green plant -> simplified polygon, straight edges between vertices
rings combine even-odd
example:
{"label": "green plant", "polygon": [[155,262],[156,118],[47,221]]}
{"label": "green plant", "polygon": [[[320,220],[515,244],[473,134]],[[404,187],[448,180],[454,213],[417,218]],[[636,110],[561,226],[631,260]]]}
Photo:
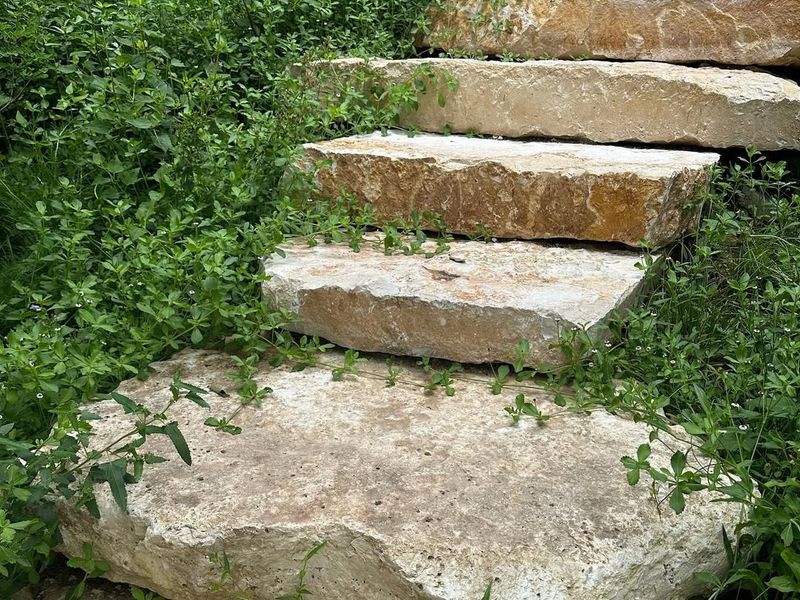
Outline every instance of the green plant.
{"label": "green plant", "polygon": [[[139,476],[143,460],[132,446],[111,460],[88,463],[73,473],[92,422],[90,402],[113,389],[122,378],[147,376],[148,364],[187,346],[224,348],[240,358],[237,391],[243,407],[260,403],[270,390],[258,389],[251,377],[255,358],[273,347],[278,361],[290,358],[314,362],[320,340],[296,339],[282,329],[291,316],[265,307],[259,296],[259,260],[291,236],[358,242],[371,218],[347,200],[316,197],[308,178],[289,169],[302,142],[389,127],[403,106],[415,99],[413,82],[374,90],[381,103],[354,82],[323,74],[338,95],[323,99],[289,68],[341,53],[397,56],[411,53],[415,30],[423,25],[427,2],[295,0],[127,0],[123,2],[9,0],[0,7],[0,278],[0,477],[0,596],[5,597],[36,577],[57,538],[57,525],[43,495],[42,472],[52,474],[50,485],[66,490],[66,476],[90,508],[89,490],[93,481],[106,481],[124,504],[124,482]],[[237,411],[207,419],[208,425],[235,435]],[[186,454],[176,429],[167,421],[145,425],[160,428]]]}
{"label": "green plant", "polygon": [[164,600],[162,597],[152,592],[148,592],[140,589],[132,585],[131,590],[131,595],[134,600]]}
{"label": "green plant", "polygon": [[[679,514],[697,490],[713,490],[729,501],[740,503],[747,517],[738,530],[724,534],[731,570],[722,580],[706,573],[697,576],[714,587],[714,597],[749,595],[753,597],[795,597],[800,591],[800,473],[798,466],[800,406],[797,401],[800,385],[800,185],[791,179],[784,163],[771,163],[751,149],[744,159],[716,173],[713,188],[703,199],[703,221],[695,237],[665,252],[663,268],[650,270],[650,291],[642,304],[609,323],[609,338],[593,341],[581,330],[565,330],[560,347],[572,363],[565,369],[549,372],[550,386],[559,391],[565,383],[573,386],[573,394],[558,401],[569,410],[606,410],[627,414],[651,427],[651,442],[622,458],[630,485],[640,484],[645,473],[661,489],[658,501]],[[686,450],[673,450],[669,468],[654,468],[649,460],[653,444],[670,446],[676,441],[688,446],[692,455],[704,457],[702,461],[690,460]],[[532,412],[522,401],[508,409],[515,420]]]}
{"label": "green plant", "polygon": [[93,549],[91,544],[85,543],[82,545],[83,557],[74,557],[68,561],[68,566],[74,568],[83,570],[85,574],[82,580],[73,588],[68,591],[65,600],[80,600],[84,595],[88,579],[94,577],[100,577],[110,569],[110,565],[105,561],[95,559],[93,555]]}
{"label": "green plant", "polygon": [[308,564],[315,555],[323,549],[326,544],[324,541],[315,545],[312,549],[307,552],[302,561],[300,569],[297,576],[298,580],[295,589],[292,594],[279,597],[278,600],[302,600],[307,596],[313,594],[305,587],[305,580],[307,573]]}

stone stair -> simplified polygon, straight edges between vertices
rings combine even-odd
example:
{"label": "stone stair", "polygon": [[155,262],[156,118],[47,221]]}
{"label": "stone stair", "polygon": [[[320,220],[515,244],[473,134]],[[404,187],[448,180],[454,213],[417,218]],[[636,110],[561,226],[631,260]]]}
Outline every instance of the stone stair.
{"label": "stone stair", "polygon": [[499,238],[536,239],[565,238],[593,241],[618,241],[634,247],[642,242],[655,247],[665,245],[686,231],[696,220],[696,211],[685,206],[690,199],[708,187],[709,169],[720,159],[716,153],[649,149],[636,149],[612,146],[503,140],[421,134],[410,137],[405,133],[387,132],[304,145],[306,169],[316,168],[316,182],[321,192],[333,198],[342,190],[371,205],[380,220],[407,219],[414,212],[432,211],[442,217],[450,232],[469,235],[480,225]]}
{"label": "stone stair", "polygon": [[[681,516],[658,511],[646,486],[628,487],[620,458],[648,440],[646,427],[612,414],[566,414],[533,382],[519,382],[491,394],[493,379],[485,367],[471,365],[450,389],[430,385],[430,374],[406,356],[440,357],[467,363],[512,362],[522,339],[528,342],[527,364],[559,363],[563,358],[554,346],[561,329],[585,327],[595,337],[612,312],[635,302],[643,281],[640,244],[658,248],[693,228],[698,215],[694,195],[708,184],[708,170],[720,157],[711,152],[579,143],[638,143],[723,148],[757,145],[763,149],[800,148],[800,87],[769,73],[667,64],[548,60],[518,64],[457,59],[386,61],[368,61],[376,80],[393,83],[422,76],[427,88],[416,111],[401,115],[401,125],[430,132],[411,136],[396,131],[305,145],[298,167],[312,171],[323,195],[351,194],[387,222],[426,210],[439,213],[452,234],[467,234],[480,225],[502,240],[487,243],[455,238],[444,253],[432,242],[417,254],[385,253],[381,233],[369,235],[358,253],[341,243],[311,246],[295,240],[264,261],[264,295],[268,304],[296,315],[290,329],[363,351],[396,355],[392,372],[374,355],[359,363],[360,376],[346,375],[355,355],[332,351],[320,366],[299,371],[262,365],[254,379],[273,391],[263,405],[236,412],[243,433],[232,437],[204,426],[204,418],[237,410],[229,356],[192,350],[158,365],[151,380],[124,382],[119,391],[150,408],[163,404],[176,369],[189,382],[209,390],[210,413],[179,404],[177,418],[196,458],[190,468],[175,461],[150,466],[128,493],[129,514],[120,513],[106,488],[97,489],[101,520],[61,505],[64,553],[79,554],[86,540],[112,567],[108,577],[148,587],[173,600],[246,597],[267,600],[292,591],[302,556],[321,539],[328,542],[309,567],[306,587],[326,600],[479,600],[491,580],[493,600],[679,600],[700,592],[694,571],[724,572],[723,525],[731,532],[741,517],[738,507],[708,493],[696,494]],[[681,62],[710,61],[734,64],[799,64],[800,37],[792,0],[772,2],[769,10],[747,10],[748,2],[699,3],[693,12],[672,0],[590,2],[525,0],[488,13],[489,2],[459,0],[435,15],[427,45],[476,48],[495,55],[506,51]],[[97,404],[96,444],[115,438],[131,423],[111,402]],[[236,595],[208,591],[220,575],[206,556],[225,551],[236,575]],[[507,411],[522,393],[552,420],[512,423]],[[325,67],[345,75],[365,62],[343,59]],[[748,26],[731,28],[708,11],[725,11]],[[445,131],[526,139],[520,141],[437,135]],[[172,457],[168,442],[153,438],[146,450]],[[650,460],[657,466],[669,464],[670,452],[656,449]],[[505,19],[505,29],[484,26]]]}
{"label": "stone stair", "polygon": [[[92,541],[95,556],[111,562],[112,570],[105,576],[154,590],[170,600],[273,600],[295,589],[301,559],[320,539],[327,542],[308,567],[307,587],[319,600],[480,600],[489,582],[493,582],[492,600],[684,599],[700,589],[691,574],[697,570],[719,572],[726,558],[719,542],[723,524],[731,531],[739,519],[736,505],[712,502],[711,494],[693,495],[685,513],[677,517],[665,509],[659,518],[646,486],[628,487],[618,458],[649,439],[646,426],[601,412],[555,418],[543,426],[527,420],[514,427],[504,409],[520,390],[489,391],[490,377],[469,370],[453,397],[421,391],[429,378],[411,363],[398,359],[404,381],[388,388],[383,361],[373,358],[359,366],[365,374],[333,382],[330,367],[261,369],[255,381],[274,390],[261,407],[240,412],[241,435],[233,436],[211,430],[203,424],[208,415],[228,414],[239,405],[229,377],[236,367],[229,356],[191,350],[154,366],[156,372],[146,381],[130,380],[118,391],[156,411],[164,407],[174,372],[204,389],[231,390],[228,397],[208,393],[209,412],[189,402],[177,405],[170,417],[178,421],[195,459],[190,467],[177,460],[147,466],[143,480],[129,489],[127,515],[120,514],[106,485],[96,491],[102,519],[62,506],[61,517],[65,553],[82,556],[82,542]],[[93,407],[98,444],[109,442],[132,420],[109,401]],[[224,550],[232,566],[234,595],[209,591],[222,572],[207,556]],[[176,457],[169,440],[153,437],[146,448],[160,456]],[[538,407],[548,413],[559,410],[545,393],[535,393]],[[660,449],[649,459],[658,467],[669,465],[670,453]],[[332,366],[344,364],[337,352],[325,360]]]}
{"label": "stone stair", "polygon": [[[265,298],[271,305],[287,308],[297,316],[289,328],[300,333],[319,336],[337,344],[364,351],[439,358],[468,363],[512,363],[517,357],[519,343],[525,340],[530,345],[529,365],[554,364],[564,362],[559,350],[550,347],[558,343],[560,332],[586,326],[592,335],[602,333],[596,329],[612,312],[632,304],[646,273],[638,265],[642,257],[636,252],[527,242],[486,243],[458,240],[449,243],[450,251],[428,258],[422,254],[385,256],[380,238],[369,240],[356,255],[348,245],[334,244],[309,247],[305,242],[283,246],[283,256],[275,255],[265,260],[265,273],[270,279],[263,284]],[[430,241],[421,248],[422,252],[433,253],[437,246]]]}
{"label": "stone stair", "polygon": [[[522,63],[439,58],[396,60],[344,58],[315,67],[345,76],[359,70],[366,76],[365,91],[372,85],[396,84],[415,79],[428,90],[420,96],[418,109],[402,114],[400,126],[435,133],[475,133],[513,138],[558,138],[605,143],[621,142],[682,145],[715,148],[755,146],[761,150],[800,149],[800,86],[793,81],[764,72],[738,68],[696,67],[650,62],[623,63],[604,61],[536,60]],[[448,86],[448,81],[457,82],[457,87]]]}

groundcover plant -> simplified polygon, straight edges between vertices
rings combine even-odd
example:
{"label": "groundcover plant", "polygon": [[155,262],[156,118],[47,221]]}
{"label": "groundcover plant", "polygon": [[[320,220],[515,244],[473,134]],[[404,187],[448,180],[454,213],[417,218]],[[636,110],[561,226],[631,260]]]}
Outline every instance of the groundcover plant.
{"label": "groundcover plant", "polygon": [[[288,72],[291,64],[340,53],[397,56],[407,54],[427,2],[380,0],[130,0],[122,2],[10,0],[0,8],[0,358],[0,592],[2,597],[37,577],[57,540],[56,524],[44,494],[49,491],[71,495],[91,509],[92,499],[83,479],[113,482],[118,494],[152,457],[135,455],[135,444],[120,455],[99,457],[87,464],[78,458],[92,419],[84,403],[113,389],[120,379],[145,374],[148,363],[189,345],[225,346],[241,357],[244,373],[269,343],[259,334],[279,327],[284,316],[268,312],[259,299],[257,258],[271,252],[284,235],[318,233],[333,238],[352,221],[348,208],[308,201],[295,191],[304,184],[301,178],[280,180],[300,142],[389,126],[396,108],[413,95],[412,87],[394,89],[373,108],[356,88],[324,106]],[[166,418],[147,427],[159,427],[180,446],[180,435]]]}
{"label": "groundcover plant", "polygon": [[[156,457],[138,451],[147,435],[167,435],[184,461],[191,462],[187,444],[168,411],[153,415],[115,395],[121,411],[136,413],[139,425],[114,447],[86,455],[93,417],[89,401],[109,394],[123,378],[147,375],[147,364],[190,346],[222,348],[237,355],[242,405],[260,402],[266,394],[251,381],[257,359],[268,349],[300,365],[318,360],[319,340],[292,337],[281,328],[290,316],[267,309],[259,298],[258,260],[288,236],[306,236],[310,241],[347,240],[356,249],[371,217],[345,199],[318,199],[306,178],[286,172],[301,142],[389,127],[425,84],[422,80],[381,90],[336,80],[338,93],[324,102],[296,77],[293,65],[339,54],[409,56],[415,29],[423,27],[427,0],[127,0],[122,2],[5,0],[0,17],[0,598],[37,579],[59,537],[49,497],[59,494],[93,511],[92,483],[106,483],[124,508],[127,488]],[[496,388],[537,378],[556,387],[568,382],[575,392],[562,400],[568,410],[608,409],[646,420],[664,441],[678,423],[698,437],[697,453],[709,458],[705,469],[687,466],[686,456],[675,456],[669,473],[650,468],[646,446],[623,458],[630,483],[644,485],[655,479],[669,487],[665,509],[680,512],[696,490],[712,486],[750,511],[746,529],[728,532],[731,572],[722,582],[703,574],[719,595],[789,596],[800,592],[799,408],[800,354],[800,193],[783,163],[770,163],[754,151],[717,174],[712,191],[701,199],[705,216],[698,234],[671,249],[641,306],[612,323],[609,343],[594,346],[579,332],[565,332],[572,365],[556,372],[536,373],[513,366],[499,367]],[[450,367],[431,373],[432,386],[457,394],[458,368]],[[175,377],[172,402],[204,402],[200,391]],[[546,419],[521,395],[508,417]],[[397,251],[417,251],[421,231],[410,244],[389,226]],[[208,424],[235,435],[235,419],[221,419]],[[92,573],[103,568],[88,551],[82,565]],[[347,370],[358,373],[353,354]]]}

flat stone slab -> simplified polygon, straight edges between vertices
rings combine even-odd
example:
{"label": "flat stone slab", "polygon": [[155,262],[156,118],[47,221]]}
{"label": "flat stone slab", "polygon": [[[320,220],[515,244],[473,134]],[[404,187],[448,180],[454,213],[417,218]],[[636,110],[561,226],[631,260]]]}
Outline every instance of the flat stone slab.
{"label": "flat stone slab", "polygon": [[[420,97],[418,110],[402,114],[401,126],[432,132],[476,133],[509,137],[553,137],[602,142],[631,142],[688,145],[715,148],[754,146],[762,150],[800,149],[800,86],[793,81],[762,72],[739,69],[700,68],[649,62],[619,63],[600,61],[541,60],[520,63],[459,59],[387,60],[371,59],[366,63],[360,59],[340,59],[327,63],[318,63],[316,67],[342,73],[367,68],[379,83],[398,84],[417,78],[424,82],[429,92]],[[445,74],[459,82],[456,90],[447,88]],[[439,102],[440,94],[447,100],[443,107]]]}
{"label": "flat stone slab", "polygon": [[[593,335],[601,332],[592,329],[607,319],[613,311],[632,304],[646,273],[635,265],[642,259],[637,252],[525,242],[486,243],[474,241],[452,241],[449,252],[432,257],[396,253],[387,257],[382,250],[366,243],[357,254],[344,244],[310,246],[300,242],[282,247],[286,257],[274,255],[264,261],[264,272],[271,278],[262,284],[264,296],[270,305],[289,310],[297,319],[288,327],[299,333],[319,336],[340,345],[365,351],[442,358],[466,363],[513,362],[522,339],[530,344],[529,364],[557,364],[565,360],[560,351],[551,347],[565,329],[586,326]],[[423,250],[433,251],[435,245],[429,242]]]}
{"label": "flat stone slab", "polygon": [[[382,360],[369,360],[361,369],[375,374],[333,382],[329,368],[308,368],[300,372],[263,366],[254,378],[274,391],[259,407],[246,407],[235,420],[244,430],[236,437],[203,426],[206,417],[227,415],[240,405],[229,377],[236,369],[226,355],[194,351],[156,365],[156,374],[146,381],[129,380],[118,390],[140,403],[160,410],[169,398],[169,382],[178,368],[184,380],[201,387],[228,390],[229,397],[206,393],[210,412],[187,401],[177,404],[170,418],[177,420],[192,452],[193,466],[182,464],[168,440],[152,437],[145,448],[171,460],[146,467],[141,482],[128,487],[129,514],[118,511],[105,484],[96,488],[102,519],[60,506],[64,552],[79,555],[83,541],[92,542],[95,556],[111,562],[109,577],[151,589],[171,600],[233,600],[234,595],[208,591],[221,575],[206,556],[224,550],[232,565],[233,581],[227,585],[251,600],[269,600],[294,591],[301,559],[319,540],[328,542],[309,564],[306,585],[315,598],[330,600],[478,600],[493,579],[492,600],[623,600],[646,599],[683,600],[698,591],[691,575],[696,571],[722,572],[726,561],[720,534],[724,525],[731,532],[739,519],[736,505],[712,502],[709,493],[692,494],[684,514],[658,513],[647,484],[629,488],[620,459],[649,438],[644,426],[603,412],[555,417],[542,426],[526,420],[514,427],[504,410],[519,390],[492,395],[480,373],[459,384],[454,397],[421,391],[425,376],[405,363],[404,383],[386,387]],[[104,401],[91,409],[104,418],[94,422],[98,445],[119,435],[132,424],[116,405]],[[653,465],[668,466],[669,454],[654,448]],[[540,394],[536,403],[545,412],[561,411]],[[339,364],[339,355],[325,359]]]}
{"label": "flat stone slab", "polygon": [[605,58],[621,60],[651,60],[675,63],[710,62],[745,65],[800,65],[800,6],[796,0],[617,0],[509,0],[501,3],[491,0],[449,0],[442,9],[431,11],[430,35],[419,40],[420,45],[454,51],[469,51],[498,56],[508,52],[531,58]]}
{"label": "flat stone slab", "polygon": [[411,136],[391,131],[303,145],[302,168],[316,168],[316,181],[322,194],[333,197],[343,190],[373,207],[379,220],[408,219],[412,213],[430,211],[440,215],[451,233],[472,233],[480,223],[496,237],[526,239],[567,238],[595,241],[615,241],[637,246],[642,241],[653,246],[665,245],[695,225],[697,212],[686,203],[709,185],[709,168],[719,160],[718,154],[563,143],[531,142],[422,134]]}

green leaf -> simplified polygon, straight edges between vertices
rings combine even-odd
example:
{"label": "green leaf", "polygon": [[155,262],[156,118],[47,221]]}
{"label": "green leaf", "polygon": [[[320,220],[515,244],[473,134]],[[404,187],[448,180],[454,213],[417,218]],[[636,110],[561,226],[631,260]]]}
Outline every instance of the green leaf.
{"label": "green leaf", "polygon": [[116,392],[111,392],[109,395],[113,400],[121,406],[126,414],[139,413],[141,410],[141,406],[136,403],[128,397],[123,395]]}
{"label": "green leaf", "polygon": [[192,330],[191,337],[191,342],[196,345],[200,343],[203,339],[203,336],[199,329],[195,328]]}
{"label": "green leaf", "polygon": [[650,444],[641,444],[637,450],[637,459],[640,463],[644,463],[648,459],[652,452]]}
{"label": "green leaf", "polygon": [[782,551],[780,555],[783,560],[791,569],[796,582],[800,582],[800,556],[790,548],[787,548]]}
{"label": "green leaf", "polygon": [[186,398],[198,405],[204,408],[210,408],[207,402],[198,394],[194,392],[189,392],[186,394]]}
{"label": "green leaf", "polygon": [[794,537],[794,527],[792,521],[781,531],[781,539],[784,545],[789,547],[793,543]]}
{"label": "green leaf", "polygon": [[767,582],[768,587],[785,593],[800,592],[800,587],[790,578],[786,576],[780,576],[778,577],[774,577]]}
{"label": "green leaf", "polygon": [[132,118],[127,118],[126,121],[135,128],[144,130],[154,128],[158,123],[157,121],[152,121],[148,119],[141,117],[136,117]]}
{"label": "green leaf", "polygon": [[481,600],[491,600],[491,594],[493,582],[490,582],[485,590]]}
{"label": "green leaf", "polygon": [[681,514],[685,508],[685,500],[683,491],[677,486],[670,495],[669,504],[670,508],[677,514]]}
{"label": "green leaf", "polygon": [[74,588],[70,589],[66,595],[64,600],[80,600],[84,596],[86,588],[86,577],[81,582],[77,584]]}
{"label": "green leaf", "polygon": [[123,512],[127,513],[127,492],[125,480],[127,473],[127,462],[123,457],[114,461],[97,465],[93,469],[95,472],[94,480],[106,481],[111,489],[112,495],[116,503]]}
{"label": "green leaf", "polygon": [[632,469],[628,471],[626,477],[628,484],[632,486],[638,484],[640,477],[640,470],[638,467]]}
{"label": "green leaf", "polygon": [[671,458],[671,466],[676,477],[679,477],[683,472],[683,470],[686,464],[686,454],[680,451],[676,451]]}
{"label": "green leaf", "polygon": [[184,437],[180,431],[177,422],[174,421],[164,426],[164,433],[169,437],[182,460],[188,465],[192,465],[192,461],[190,451]]}

